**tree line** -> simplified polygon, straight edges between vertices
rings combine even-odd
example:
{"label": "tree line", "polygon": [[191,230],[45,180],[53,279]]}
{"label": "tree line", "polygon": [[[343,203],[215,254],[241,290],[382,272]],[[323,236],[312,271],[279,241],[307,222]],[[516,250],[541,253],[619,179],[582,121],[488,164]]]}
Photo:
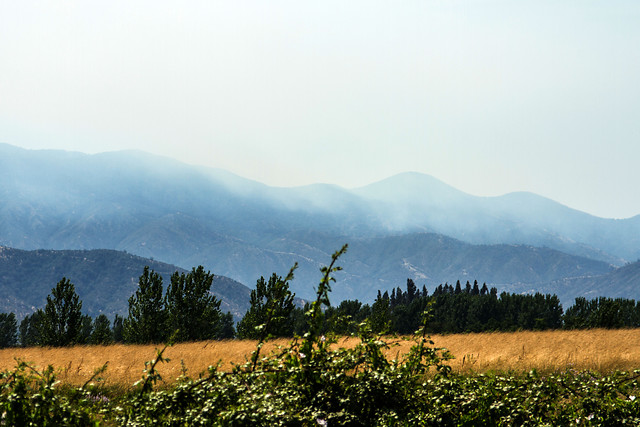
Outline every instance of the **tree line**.
{"label": "tree line", "polygon": [[[343,335],[354,334],[365,320],[373,333],[387,333],[412,334],[420,327],[425,311],[429,313],[430,319],[426,326],[427,333],[457,333],[532,330],[640,327],[640,303],[632,299],[599,297],[590,301],[580,296],[565,313],[557,295],[537,293],[533,294],[498,293],[497,288],[468,282],[463,286],[459,281],[454,285],[440,284],[430,296],[425,285],[420,290],[412,279],[408,279],[404,290],[399,287],[383,293],[379,291],[375,301],[371,305],[355,300],[344,300],[336,306],[328,306],[322,313],[322,332]],[[237,326],[237,337],[257,339],[262,333],[261,328],[267,327],[264,322],[269,316],[268,301],[274,300],[287,301],[274,308],[278,321],[271,325],[268,332],[272,335],[281,337],[302,336],[308,332],[304,318],[311,306],[296,307],[286,281],[274,274],[266,283],[262,277],[256,289],[251,292],[251,308]],[[275,294],[274,289],[290,297],[286,300]]]}
{"label": "tree line", "polygon": [[[106,315],[100,314],[94,319],[82,312],[82,302],[75,291],[75,285],[63,277],[47,297],[45,307],[24,318],[18,326],[15,314],[0,313],[0,348],[16,346],[63,346],[79,344],[146,343],[174,342],[237,338],[246,339],[262,339],[266,336],[285,337],[302,336],[309,331],[305,317],[311,306],[298,307],[294,302],[295,295],[289,290],[289,282],[293,277],[293,269],[285,279],[275,273],[267,279],[260,277],[251,293],[249,310],[234,328],[233,314],[220,311],[220,302],[210,291],[214,275],[200,266],[187,273],[174,273],[165,291],[161,275],[146,267],[139,279],[137,291],[128,299],[128,317],[116,315],[112,322]],[[602,297],[590,300],[579,296],[565,313],[557,296],[539,293],[531,294],[498,293],[495,287],[479,286],[478,282],[452,285],[439,285],[430,296],[425,286],[420,289],[408,278],[405,291],[399,287],[379,294],[371,305],[355,300],[344,300],[336,306],[328,306],[322,313],[321,333],[344,335],[356,332],[359,324],[366,321],[374,333],[411,334],[420,327],[425,310],[432,316],[426,327],[429,333],[454,333],[527,330],[640,327],[640,303],[630,299]]]}
{"label": "tree line", "polygon": [[138,288],[128,301],[128,317],[116,315],[112,322],[104,313],[93,319],[82,312],[82,302],[75,290],[75,285],[63,277],[46,297],[46,306],[25,317],[18,326],[14,313],[0,315],[0,347],[23,346],[64,346],[80,344],[109,344],[115,342],[142,344],[147,343],[174,342],[232,338],[234,334],[233,317],[231,313],[221,313],[220,302],[210,291],[214,275],[200,266],[187,273],[174,272],[165,291],[163,287],[163,281],[160,275],[146,267],[139,279]]}

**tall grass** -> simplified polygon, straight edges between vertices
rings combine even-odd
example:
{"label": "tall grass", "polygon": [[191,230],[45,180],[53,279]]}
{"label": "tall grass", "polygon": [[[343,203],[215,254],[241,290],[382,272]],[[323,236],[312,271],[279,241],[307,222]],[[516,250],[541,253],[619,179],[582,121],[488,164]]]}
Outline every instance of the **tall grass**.
{"label": "tall grass", "polygon": [[[463,373],[512,370],[527,371],[534,368],[540,371],[579,370],[590,370],[607,373],[617,370],[629,371],[640,367],[640,329],[609,330],[596,329],[580,331],[559,331],[436,335],[431,337],[436,346],[447,348],[456,358],[447,362],[455,372]],[[10,370],[16,366],[16,358],[42,368],[51,364],[57,372],[58,379],[67,384],[80,385],[93,375],[95,370],[108,362],[108,368],[102,376],[105,385],[117,387],[129,387],[139,379],[145,362],[153,357],[157,346],[151,345],[117,345],[105,346],[80,346],[64,348],[17,348],[0,350],[0,370]],[[188,376],[195,377],[210,366],[220,365],[221,371],[230,371],[234,365],[239,365],[247,361],[256,347],[256,342],[248,340],[230,340],[226,341],[208,341],[177,344],[166,349],[164,355],[171,360],[158,368],[166,382],[172,382],[187,370]],[[385,353],[389,359],[407,353],[412,342],[392,338],[388,341],[396,343]],[[264,355],[280,346],[286,346],[289,340],[280,339],[268,342],[263,349]],[[341,338],[335,346],[349,348],[359,341],[352,338]]]}

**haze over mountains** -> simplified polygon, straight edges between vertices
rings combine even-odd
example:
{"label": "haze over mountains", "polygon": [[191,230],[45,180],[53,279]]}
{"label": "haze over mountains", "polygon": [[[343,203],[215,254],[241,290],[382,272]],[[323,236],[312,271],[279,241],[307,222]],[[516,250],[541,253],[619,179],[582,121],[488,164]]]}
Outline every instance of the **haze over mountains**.
{"label": "haze over mountains", "polygon": [[415,173],[401,174],[361,188],[349,189],[323,184],[292,188],[271,187],[219,170],[196,167],[141,152],[117,152],[92,155],[60,151],[30,151],[0,143],[0,245],[22,249],[115,249],[189,268],[199,265],[252,287],[257,278],[276,272],[284,276],[295,262],[300,263],[292,287],[299,297],[310,298],[319,277],[319,268],[330,261],[330,255],[344,243],[351,244],[333,292],[334,301],[347,298],[371,301],[377,290],[403,286],[408,277],[430,289],[441,283],[473,279],[513,290],[558,289],[581,278],[608,275],[615,267],[640,258],[640,215],[622,220],[598,218],[530,193],[513,193],[498,197],[478,197],[465,194],[429,176]]}

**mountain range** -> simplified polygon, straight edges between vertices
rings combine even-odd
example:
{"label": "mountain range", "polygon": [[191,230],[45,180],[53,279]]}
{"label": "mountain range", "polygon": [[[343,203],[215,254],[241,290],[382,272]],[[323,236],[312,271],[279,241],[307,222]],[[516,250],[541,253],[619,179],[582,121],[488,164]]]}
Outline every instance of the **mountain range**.
{"label": "mountain range", "polygon": [[251,287],[257,278],[276,272],[284,276],[295,262],[299,264],[292,288],[300,298],[312,298],[320,267],[330,262],[330,254],[348,242],[351,248],[339,263],[345,269],[338,274],[332,297],[337,301],[348,298],[370,301],[378,290],[404,285],[408,277],[431,288],[445,282],[476,280],[505,289],[521,290],[546,289],[570,298],[589,292],[614,295],[617,290],[595,287],[597,280],[587,286],[587,278],[604,277],[640,257],[640,216],[618,220],[595,217],[531,193],[513,193],[497,197],[476,197],[457,190],[431,176],[415,173],[402,174],[353,190],[322,184],[290,188],[272,187],[219,170],[189,165],[135,150],[91,155],[55,150],[27,150],[0,143],[0,245],[25,250],[47,249],[66,250],[112,249],[162,261],[186,269],[199,265]]}

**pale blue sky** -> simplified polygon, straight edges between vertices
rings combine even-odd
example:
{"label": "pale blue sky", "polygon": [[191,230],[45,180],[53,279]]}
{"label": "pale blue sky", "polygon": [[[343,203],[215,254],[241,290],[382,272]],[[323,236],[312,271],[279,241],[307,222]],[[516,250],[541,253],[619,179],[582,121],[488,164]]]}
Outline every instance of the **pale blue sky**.
{"label": "pale blue sky", "polygon": [[91,153],[134,148],[198,164],[222,168],[271,185],[289,186],[323,182],[349,187],[361,186],[407,170],[428,173],[470,194],[490,196],[524,189],[602,217],[630,217],[640,212],[640,1],[551,0],[493,1],[489,0],[343,1],[94,1],[0,1],[0,141],[28,148],[57,148]]}

